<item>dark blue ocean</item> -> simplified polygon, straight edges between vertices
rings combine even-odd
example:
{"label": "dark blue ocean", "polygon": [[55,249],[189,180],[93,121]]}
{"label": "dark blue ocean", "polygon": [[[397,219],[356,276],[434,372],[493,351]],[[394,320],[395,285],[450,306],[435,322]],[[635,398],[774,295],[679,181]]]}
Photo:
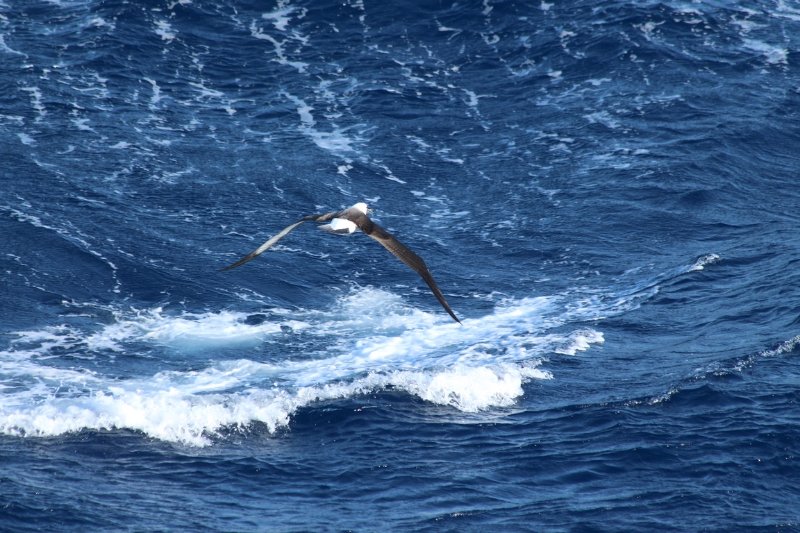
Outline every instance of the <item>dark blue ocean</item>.
{"label": "dark blue ocean", "polygon": [[[0,531],[800,531],[800,0],[531,1],[217,0],[0,0]],[[422,256],[463,325],[451,320],[419,277],[365,235],[331,236],[306,223],[250,264],[222,273],[222,269],[304,215],[340,209],[367,201],[377,222]]]}

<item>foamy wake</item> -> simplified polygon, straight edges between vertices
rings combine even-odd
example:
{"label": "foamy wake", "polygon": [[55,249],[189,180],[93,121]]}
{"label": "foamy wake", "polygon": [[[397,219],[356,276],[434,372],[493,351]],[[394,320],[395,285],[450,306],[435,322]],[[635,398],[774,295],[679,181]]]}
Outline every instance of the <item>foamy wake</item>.
{"label": "foamy wake", "polygon": [[[159,309],[118,312],[113,322],[93,332],[62,326],[19,332],[7,350],[0,352],[0,432],[13,436],[52,436],[83,430],[132,429],[161,440],[199,446],[208,445],[215,437],[259,423],[274,431],[289,424],[292,414],[312,404],[393,388],[431,402],[471,413],[514,404],[523,394],[523,385],[530,380],[553,378],[541,365],[550,358],[573,355],[603,341],[603,334],[584,323],[640,305],[641,295],[632,290],[629,296],[601,298],[543,297],[503,301],[487,316],[465,320],[462,327],[435,309],[431,314],[410,307],[399,297],[380,290],[361,288],[340,300],[338,307],[327,312],[271,310],[255,320],[242,313],[227,311],[174,316]],[[144,349],[156,354],[151,368],[185,368],[123,378],[105,374],[82,359],[103,359],[124,367],[128,358],[134,358]],[[351,314],[369,301],[372,313]],[[197,369],[197,353],[211,363]],[[217,353],[236,354],[234,358],[213,359]],[[66,369],[62,356],[68,352],[71,367]],[[698,265],[686,265],[684,272],[694,271]],[[301,352],[310,337],[312,349]]]}

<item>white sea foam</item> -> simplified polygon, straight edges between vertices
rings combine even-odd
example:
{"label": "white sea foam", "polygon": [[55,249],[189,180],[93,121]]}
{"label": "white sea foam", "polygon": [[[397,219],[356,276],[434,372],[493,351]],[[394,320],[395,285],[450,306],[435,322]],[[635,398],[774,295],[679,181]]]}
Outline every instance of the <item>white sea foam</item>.
{"label": "white sea foam", "polygon": [[25,54],[9,47],[5,41],[4,35],[0,34],[0,52],[3,52],[12,54],[25,56]]}
{"label": "white sea foam", "polygon": [[172,27],[167,21],[163,20],[159,20],[155,23],[157,28],[154,30],[157,35],[161,37],[162,40],[169,42],[173,41],[176,37],[175,31]]}
{"label": "white sea foam", "polygon": [[772,45],[755,39],[744,39],[744,47],[762,55],[767,63],[773,65],[788,64],[788,50],[784,47],[776,45]]}
{"label": "white sea foam", "polygon": [[222,98],[226,95],[224,93],[218,90],[213,89],[206,87],[203,83],[195,82],[188,82],[188,85],[195,88],[200,92],[200,96],[204,98]]}
{"label": "white sea foam", "polygon": [[278,0],[277,7],[274,11],[262,14],[263,19],[271,21],[276,30],[285,31],[295,13],[297,13],[296,17],[300,19],[305,16],[307,11],[305,8],[299,9],[296,7],[289,5],[289,2],[285,0]]}
{"label": "white sea foam", "polygon": [[703,270],[708,265],[716,263],[721,259],[719,255],[712,253],[698,258],[696,262],[687,270],[690,272],[695,271],[699,271]]}
{"label": "white sea foam", "polygon": [[109,22],[101,17],[94,17],[89,20],[87,25],[90,27],[103,28],[113,31],[116,26],[115,22]]}
{"label": "white sea foam", "polygon": [[316,125],[317,123],[313,114],[314,109],[302,99],[288,93],[283,93],[284,96],[296,106],[300,122],[299,130],[308,137],[320,148],[336,155],[344,155],[356,152],[354,145],[359,139],[347,136],[344,129],[334,126],[328,131],[320,130]]}
{"label": "white sea foam", "polygon": [[299,61],[293,61],[287,58],[284,48],[285,41],[279,41],[270,35],[264,32],[253,22],[250,27],[251,36],[258,39],[267,41],[273,45],[276,57],[275,61],[280,64],[293,67],[300,73],[304,73],[308,67],[308,63]]}
{"label": "white sea foam", "polygon": [[146,78],[143,79],[148,82],[151,86],[152,90],[152,94],[149,106],[150,109],[154,109],[156,105],[160,102],[161,96],[160,87],[154,79]]}
{"label": "white sea foam", "polygon": [[247,324],[247,314],[225,311],[214,313],[188,313],[178,316],[170,316],[165,314],[161,307],[148,310],[136,310],[126,313],[117,313],[117,321],[85,337],[90,348],[122,351],[126,342],[143,341],[185,348],[208,348],[221,345],[249,344],[260,341],[267,335],[281,332],[284,325],[296,330],[304,329],[308,324],[294,320],[277,323],[265,322],[258,324]]}
{"label": "white sea foam", "polygon": [[620,127],[620,122],[607,111],[603,110],[601,111],[597,111],[583,116],[592,124],[600,124],[605,126],[610,129],[616,129]]}
{"label": "white sea foam", "polygon": [[71,121],[79,131],[83,131],[96,132],[92,127],[87,125],[90,119],[86,118],[73,118]]}
{"label": "white sea foam", "polygon": [[655,30],[661,25],[665,22],[657,22],[649,21],[642,24],[633,25],[638,29],[644,34],[645,38],[649,41],[653,41]]}
{"label": "white sea foam", "polygon": [[35,145],[36,143],[35,139],[29,135],[23,132],[20,132],[16,134],[20,140],[21,143],[30,146]]}
{"label": "white sea foam", "polygon": [[759,355],[759,357],[772,357],[784,355],[795,351],[800,345],[800,334],[786,341],[771,349],[762,351]]}
{"label": "white sea foam", "polygon": [[770,12],[772,16],[784,18],[795,21],[800,21],[800,7],[795,5],[791,5],[787,4],[786,0],[778,0],[775,10]]}
{"label": "white sea foam", "polygon": [[40,122],[44,117],[47,113],[47,112],[42,102],[42,94],[41,90],[37,87],[22,87],[21,91],[22,90],[29,93],[31,98],[32,106],[37,113],[36,122]]}
{"label": "white sea foam", "polygon": [[[65,325],[19,332],[7,351],[0,351],[0,431],[7,434],[48,436],[83,430],[128,428],[162,440],[200,446],[211,443],[216,435],[261,422],[270,431],[287,426],[296,410],[321,402],[352,397],[389,387],[434,403],[471,413],[514,404],[523,395],[525,382],[554,377],[542,366],[549,358],[575,355],[603,342],[603,333],[585,325],[583,321],[624,308],[619,300],[638,298],[637,294],[609,298],[540,297],[501,301],[488,315],[474,318],[463,317],[463,327],[436,309],[422,311],[395,294],[373,288],[356,288],[326,311],[271,309],[255,319],[237,311],[168,314],[163,308],[117,310],[109,324],[90,330]],[[180,350],[169,356],[168,370],[125,377],[50,364],[68,353],[75,358],[118,359],[145,349],[165,353],[164,348]],[[298,338],[320,339],[298,357],[290,353]],[[214,359],[221,348],[240,357]],[[195,369],[198,351],[210,363]],[[194,362],[179,370],[181,357]],[[371,312],[362,312],[367,301]]]}
{"label": "white sea foam", "polygon": [[460,366],[438,372],[398,372],[390,376],[390,383],[396,387],[416,395],[423,399],[432,403],[451,406],[466,412],[475,412],[492,407],[503,407],[511,405],[523,394],[522,383],[531,379],[550,379],[551,375],[534,367],[503,364],[493,368]]}

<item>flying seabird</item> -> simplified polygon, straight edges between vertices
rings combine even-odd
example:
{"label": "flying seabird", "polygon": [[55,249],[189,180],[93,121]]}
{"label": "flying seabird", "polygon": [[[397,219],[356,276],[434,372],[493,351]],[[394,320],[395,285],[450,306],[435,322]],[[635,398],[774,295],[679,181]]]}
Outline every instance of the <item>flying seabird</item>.
{"label": "flying seabird", "polygon": [[328,222],[319,228],[335,234],[351,234],[359,229],[379,243],[401,261],[417,273],[427,284],[441,305],[456,322],[461,323],[449,305],[428,269],[423,259],[400,242],[386,230],[371,220],[368,216],[369,211],[366,203],[360,202],[347,209],[321,214],[307,215],[282,230],[253,251],[232,264],[220,269],[224,271],[243,265],[261,254],[273,246],[281,239],[302,224],[309,221],[320,222]]}

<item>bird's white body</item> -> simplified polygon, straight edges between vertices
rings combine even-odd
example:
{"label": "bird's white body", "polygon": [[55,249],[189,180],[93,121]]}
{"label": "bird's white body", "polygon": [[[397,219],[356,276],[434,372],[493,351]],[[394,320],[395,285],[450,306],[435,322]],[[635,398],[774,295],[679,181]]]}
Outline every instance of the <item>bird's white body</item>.
{"label": "bird's white body", "polygon": [[319,228],[330,233],[341,234],[352,234],[358,229],[357,225],[352,221],[340,218],[333,218],[330,223],[319,226]]}
{"label": "bird's white body", "polygon": [[[330,233],[339,234],[351,234],[358,230],[358,225],[354,222],[345,218],[333,218],[329,223],[319,226],[319,228]],[[353,205],[350,209],[358,211],[366,216],[369,211],[367,204],[363,202],[360,202]]]}

